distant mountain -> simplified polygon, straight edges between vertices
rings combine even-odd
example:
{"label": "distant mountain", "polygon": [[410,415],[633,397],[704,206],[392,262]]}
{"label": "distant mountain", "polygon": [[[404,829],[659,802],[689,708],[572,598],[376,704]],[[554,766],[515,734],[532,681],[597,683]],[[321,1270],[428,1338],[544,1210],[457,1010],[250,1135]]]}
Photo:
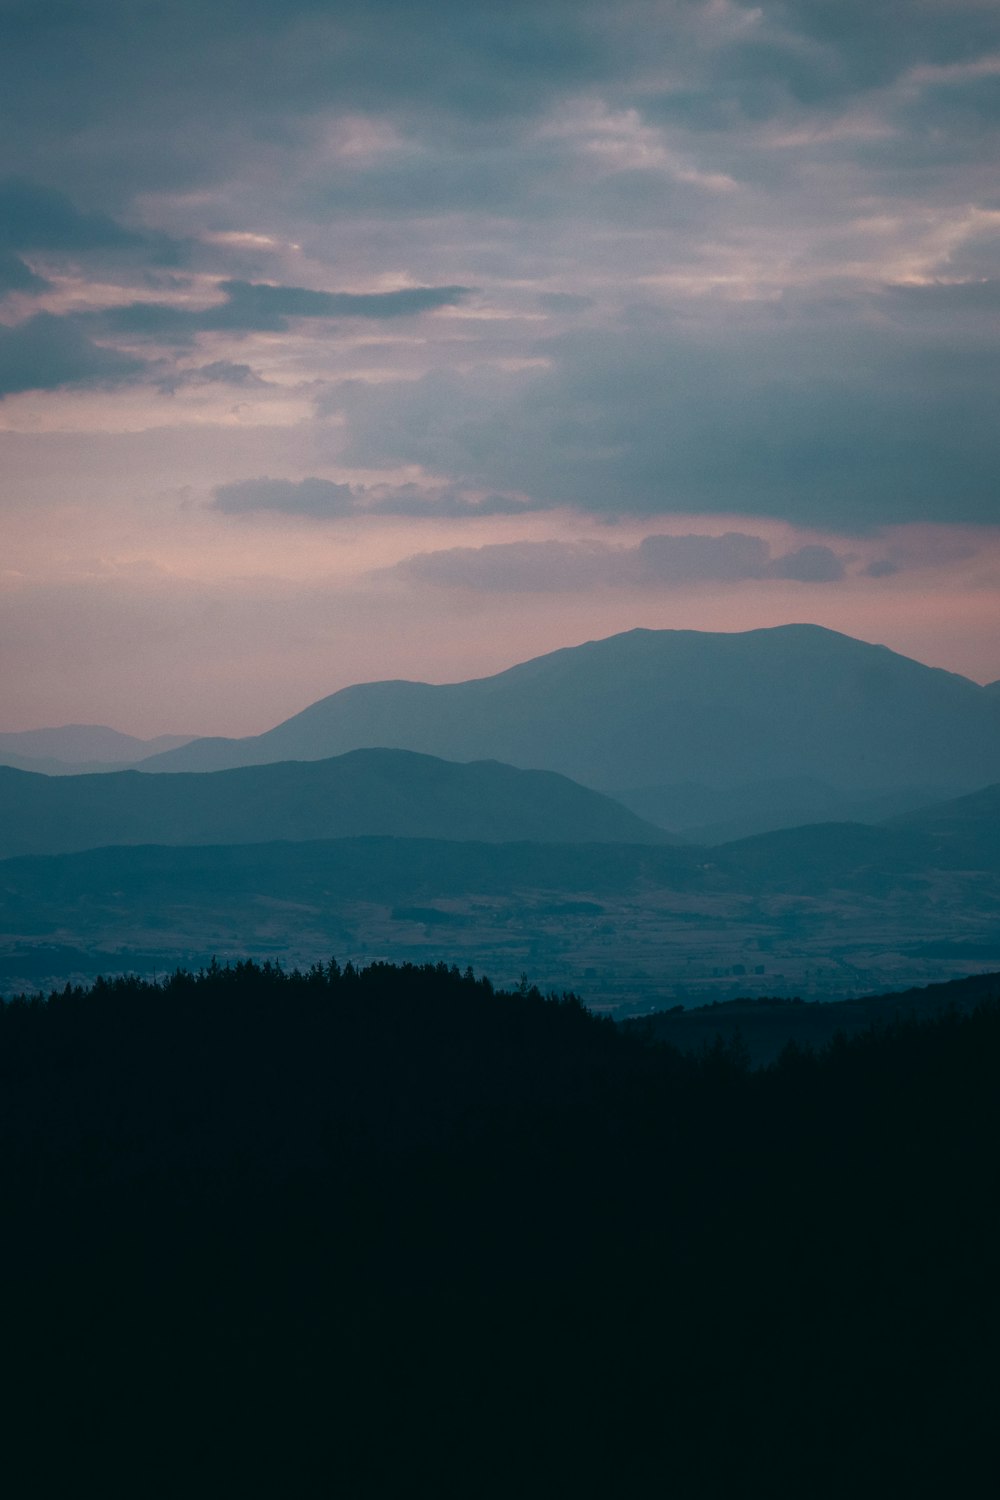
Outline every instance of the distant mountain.
{"label": "distant mountain", "polygon": [[516,766],[556,770],[596,789],[635,789],[686,781],[726,787],[752,782],[807,777],[847,790],[934,786],[970,788],[1000,779],[1000,698],[974,682],[815,625],[794,625],[739,633],[638,630],[544,655],[491,677],[446,686],[392,680],[358,685],[335,693],[260,736],[237,740],[202,739],[144,762],[146,771],[204,770],[290,759],[311,760],[367,746],[405,748],[460,761],[494,758]]}
{"label": "distant mountain", "polygon": [[972,794],[887,820],[878,826],[837,822],[788,828],[729,843],[711,851],[713,859],[730,880],[757,894],[779,891],[817,895],[836,889],[852,897],[884,895],[894,887],[911,890],[915,901],[933,872],[982,872],[992,877],[1000,873],[1000,783]]}
{"label": "distant mountain", "polygon": [[1000,698],[1000,679],[997,680],[986,685],[984,691],[999,698]]}
{"label": "distant mountain", "polygon": [[[928,826],[827,824],[766,834],[712,849],[649,843],[489,842],[369,836],[235,845],[104,847],[63,855],[6,859],[0,871],[0,994],[40,979],[60,984],[75,974],[142,967],[145,972],[247,951],[293,964],[330,957],[435,958],[483,969],[513,983],[524,969],[545,986],[577,988],[591,1003],[655,1005],[738,994],[854,994],[1000,965],[1000,787],[954,808],[927,816]],[[92,788],[122,780],[157,785],[192,783],[209,791],[239,786],[258,797],[273,770],[323,773],[334,762],[197,776],[88,778]],[[559,778],[509,772],[526,813],[532,782],[550,792]],[[472,774],[505,768],[447,767]],[[443,798],[424,798],[439,817]]]}
{"label": "distant mountain", "polygon": [[613,792],[618,801],[654,824],[672,830],[693,844],[717,845],[776,830],[825,822],[851,822],[874,823],[941,802],[954,794],[954,789],[910,787],[879,791],[849,792],[813,778],[800,777],[721,788],[688,782]]}
{"label": "distant mountain", "polygon": [[571,842],[664,843],[669,836],[604,796],[554,773],[522,771],[493,762],[458,765],[406,751],[366,750],[319,762],[288,762],[215,773],[147,776],[137,771],[53,778],[0,767],[0,857],[68,852],[111,845],[162,844],[222,844],[375,835],[493,841],[525,840]]}
{"label": "distant mountain", "polygon": [[0,764],[40,773],[61,775],[106,770],[109,766],[138,763],[150,756],[170,751],[190,742],[192,736],[164,735],[147,740],[135,737],[102,725],[69,725],[28,731],[0,733]]}
{"label": "distant mountain", "polygon": [[885,826],[890,829],[911,831],[932,837],[943,852],[962,859],[973,859],[993,867],[1000,859],[1000,784],[994,784],[967,795],[893,818]]}

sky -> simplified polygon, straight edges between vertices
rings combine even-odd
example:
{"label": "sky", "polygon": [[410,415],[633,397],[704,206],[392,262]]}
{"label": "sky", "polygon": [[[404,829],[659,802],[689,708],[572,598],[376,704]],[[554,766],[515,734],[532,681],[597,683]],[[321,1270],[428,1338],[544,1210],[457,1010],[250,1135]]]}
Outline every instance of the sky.
{"label": "sky", "polygon": [[0,0],[0,730],[97,721],[134,733],[256,733],[346,683],[393,676],[445,681],[486,674],[541,652],[638,626],[728,631],[811,620],[987,682],[1000,677],[1000,9],[995,0],[792,0],[754,5],[702,0],[111,0]]}

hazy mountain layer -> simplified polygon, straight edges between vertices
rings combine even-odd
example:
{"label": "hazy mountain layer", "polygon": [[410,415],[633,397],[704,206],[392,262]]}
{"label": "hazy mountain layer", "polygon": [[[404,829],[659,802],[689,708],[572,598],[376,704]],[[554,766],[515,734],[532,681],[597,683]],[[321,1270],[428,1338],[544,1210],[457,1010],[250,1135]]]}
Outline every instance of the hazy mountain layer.
{"label": "hazy mountain layer", "polygon": [[486,840],[664,842],[668,836],[609,799],[553,773],[521,771],[493,762],[458,765],[405,751],[365,750],[320,762],[289,762],[208,774],[148,776],[134,770],[103,775],[51,778],[0,767],[0,857],[33,853],[57,853],[118,844],[232,844],[278,839],[302,840],[370,834]]}
{"label": "hazy mountain layer", "polygon": [[608,844],[475,843],[426,839],[363,838],[231,847],[107,848],[57,857],[9,859],[0,866],[0,990],[132,967],[144,973],[248,952],[292,964],[327,958],[445,959],[514,982],[524,970],[544,986],[576,988],[592,1005],[642,1007],[751,994],[838,997],[927,982],[1000,965],[1000,787],[934,811],[929,828],[831,824],[765,835],[716,849]]}
{"label": "hazy mountain layer", "polygon": [[202,739],[146,762],[146,770],[201,770],[294,758],[314,759],[372,745],[406,748],[457,760],[494,758],[516,766],[554,769],[597,789],[642,788],[687,780],[723,786],[773,779],[811,777],[848,790],[937,786],[970,788],[1000,779],[1000,700],[968,680],[817,626],[797,625],[739,633],[639,630],[542,656],[492,677],[443,686],[397,681],[362,684],[335,693],[262,735],[240,740]]}
{"label": "hazy mountain layer", "polygon": [[812,778],[800,777],[721,788],[688,782],[613,792],[617,800],[648,821],[671,830],[691,843],[716,845],[778,829],[832,821],[873,823],[941,802],[955,794],[955,789],[908,787],[884,791],[850,792]]}
{"label": "hazy mountain layer", "polygon": [[192,736],[164,735],[147,740],[135,737],[102,725],[68,725],[59,727],[17,732],[0,733],[0,764],[40,773],[60,775],[103,771],[113,766],[138,763],[150,756],[169,751],[188,743]]}

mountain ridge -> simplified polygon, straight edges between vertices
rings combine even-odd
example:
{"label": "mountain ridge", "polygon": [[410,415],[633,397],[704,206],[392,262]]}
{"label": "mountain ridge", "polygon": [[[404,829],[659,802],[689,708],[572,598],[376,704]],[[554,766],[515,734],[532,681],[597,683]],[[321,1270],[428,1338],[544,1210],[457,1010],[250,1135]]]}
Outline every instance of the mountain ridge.
{"label": "mountain ridge", "polygon": [[90,774],[138,763],[150,756],[171,751],[190,742],[195,736],[166,734],[146,739],[124,733],[108,725],[74,724],[20,731],[0,732],[0,764],[48,775]]}
{"label": "mountain ridge", "polygon": [[219,771],[144,775],[139,769],[52,778],[0,766],[0,858],[21,854],[66,853],[110,845],[259,843],[275,839],[303,840],[375,834],[403,837],[431,836],[461,839],[667,843],[669,836],[610,799],[553,772],[519,770],[490,760],[461,765],[407,751],[368,748],[320,761],[291,761]]}
{"label": "mountain ridge", "polygon": [[640,629],[547,653],[489,676],[449,685],[390,680],[352,685],[329,695],[260,735],[239,739],[205,738],[143,762],[145,773],[262,764],[274,759],[315,759],[373,745],[412,750],[460,762],[491,758],[525,769],[550,769],[610,794],[669,781],[702,780],[721,785],[808,775],[844,788],[870,790],[904,785],[972,788],[1000,778],[1000,699],[967,678],[914,661],[888,649],[813,625],[792,625],[742,632],[655,631]]}

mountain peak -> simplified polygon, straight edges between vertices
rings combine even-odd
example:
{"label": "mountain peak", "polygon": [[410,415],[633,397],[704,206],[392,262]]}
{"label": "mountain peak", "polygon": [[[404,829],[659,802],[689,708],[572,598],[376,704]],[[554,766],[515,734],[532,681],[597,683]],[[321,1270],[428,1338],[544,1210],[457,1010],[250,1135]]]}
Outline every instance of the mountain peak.
{"label": "mountain peak", "polygon": [[493,759],[521,768],[556,770],[592,788],[625,790],[688,781],[724,787],[805,776],[850,790],[923,785],[967,789],[1000,777],[1000,701],[968,680],[816,624],[799,623],[739,632],[637,629],[540,655],[488,677],[441,685],[402,681],[361,683],[324,698],[264,734],[245,740],[200,741],[145,762],[144,770],[209,769],[287,759],[315,759],[371,746],[413,750],[457,761]]}

